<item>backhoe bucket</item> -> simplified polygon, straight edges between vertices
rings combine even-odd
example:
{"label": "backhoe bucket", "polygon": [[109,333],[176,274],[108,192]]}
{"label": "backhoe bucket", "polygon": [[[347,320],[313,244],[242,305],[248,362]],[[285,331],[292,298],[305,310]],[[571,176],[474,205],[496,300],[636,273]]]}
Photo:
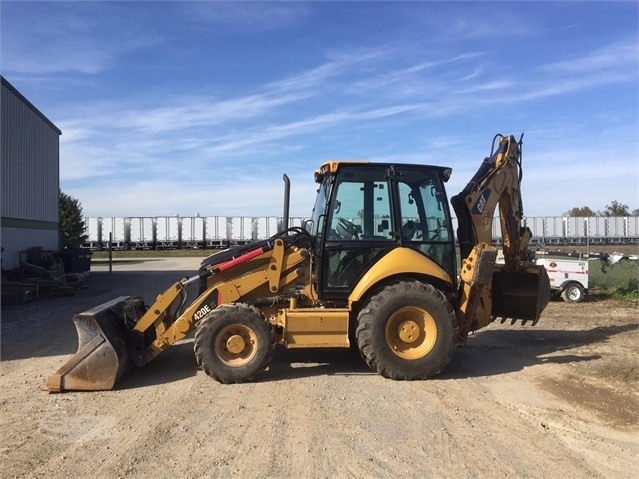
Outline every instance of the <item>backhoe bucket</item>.
{"label": "backhoe bucket", "polygon": [[502,323],[508,319],[513,321],[522,320],[524,324],[529,320],[535,326],[550,299],[550,282],[544,266],[533,266],[524,271],[512,272],[497,269],[493,274],[492,283],[492,315],[495,319],[500,318]]}
{"label": "backhoe bucket", "polygon": [[66,390],[110,390],[125,372],[128,364],[128,351],[126,338],[127,332],[123,317],[123,309],[129,297],[122,296],[82,313],[75,315],[73,319],[77,332],[79,345],[77,353],[72,357],[54,374],[47,379],[46,388],[51,392],[60,392]]}

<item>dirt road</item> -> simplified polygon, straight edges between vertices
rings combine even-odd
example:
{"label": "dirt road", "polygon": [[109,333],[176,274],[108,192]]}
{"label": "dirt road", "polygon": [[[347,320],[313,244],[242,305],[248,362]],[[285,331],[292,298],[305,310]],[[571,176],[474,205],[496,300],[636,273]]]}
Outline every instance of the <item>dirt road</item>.
{"label": "dirt road", "polygon": [[192,257],[189,264],[159,260],[114,267],[114,272],[93,271],[86,287],[73,297],[41,299],[27,304],[2,307],[2,324],[0,477],[7,478],[109,478],[114,477],[201,478],[635,478],[639,469],[638,315],[636,303],[597,300],[575,305],[553,301],[535,328],[495,324],[471,337],[442,374],[430,381],[395,382],[371,373],[357,354],[344,350],[278,351],[268,371],[256,383],[222,386],[197,369],[190,339],[176,345],[142,369],[134,370],[122,379],[116,391],[52,394],[39,390],[45,381],[78,347],[72,315],[122,294],[141,294],[149,301],[183,273],[164,268],[182,268],[192,274],[200,260]]}

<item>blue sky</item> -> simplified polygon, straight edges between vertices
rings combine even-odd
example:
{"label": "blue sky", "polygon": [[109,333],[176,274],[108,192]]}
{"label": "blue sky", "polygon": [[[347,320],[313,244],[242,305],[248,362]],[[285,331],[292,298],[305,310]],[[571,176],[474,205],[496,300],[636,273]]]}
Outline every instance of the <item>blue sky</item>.
{"label": "blue sky", "polygon": [[528,216],[556,216],[578,205],[601,211],[614,200],[638,209],[638,2],[624,2],[427,2],[99,2],[1,2],[2,74],[61,130],[61,189],[80,200],[86,216],[266,216],[282,214],[283,172],[292,179],[291,216],[309,216],[315,198],[313,171],[326,159],[354,159],[447,165],[453,167],[449,197],[461,190],[489,151],[494,134],[524,134],[523,212]]}

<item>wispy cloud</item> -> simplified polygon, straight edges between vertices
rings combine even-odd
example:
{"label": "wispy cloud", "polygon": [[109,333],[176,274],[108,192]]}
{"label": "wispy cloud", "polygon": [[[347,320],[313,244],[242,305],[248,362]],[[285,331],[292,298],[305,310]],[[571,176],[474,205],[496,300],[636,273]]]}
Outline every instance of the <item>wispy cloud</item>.
{"label": "wispy cloud", "polygon": [[255,94],[220,100],[205,97],[187,98],[181,97],[170,99],[169,102],[177,105],[169,107],[165,106],[144,110],[128,111],[120,119],[119,123],[123,129],[131,128],[145,132],[152,133],[172,132],[199,127],[209,127],[229,122],[260,117],[267,114],[275,109],[304,99],[311,95],[311,92],[294,94],[272,95],[268,93],[260,94]]}
{"label": "wispy cloud", "polygon": [[[387,62],[387,49],[382,47],[383,54],[358,55],[359,61],[348,61],[355,56],[344,52],[340,60],[333,59],[280,81],[267,83],[260,89],[246,95],[219,99],[210,96],[180,95],[162,99],[162,104],[147,108],[118,104],[86,107],[82,122],[63,122],[63,145],[66,161],[73,166],[62,170],[63,180],[105,175],[101,170],[77,166],[89,156],[101,161],[110,157],[120,165],[146,165],[141,168],[159,169],[152,160],[159,155],[165,157],[173,152],[192,152],[191,164],[239,156],[247,157],[267,151],[284,151],[297,148],[292,139],[347,127],[377,124],[380,120],[394,118],[400,121],[422,118],[439,118],[494,106],[496,94],[501,105],[518,104],[591,87],[596,82],[603,85],[621,81],[627,78],[599,74],[558,80],[551,74],[531,80],[523,73],[521,77],[499,75],[491,76],[479,67],[473,81],[462,87],[456,82],[450,81],[451,73],[445,69],[429,73],[424,80],[429,82],[430,88],[408,101],[398,101],[396,93],[386,91],[394,82],[410,77],[417,81],[426,71],[448,63],[464,63],[470,70],[482,54],[467,53],[448,59],[434,59],[392,69],[380,67],[378,75],[372,75],[365,83],[371,99],[364,102],[361,93],[364,83],[360,78],[369,72],[375,61]],[[325,107],[313,110],[314,114],[303,115],[304,107],[293,115],[291,108],[304,105],[319,95],[326,99],[333,95],[341,101],[327,101]],[[335,90],[334,80],[339,77],[342,83],[339,92]]]}
{"label": "wispy cloud", "polygon": [[228,31],[235,31],[257,33],[279,30],[299,25],[311,16],[312,9],[311,4],[290,2],[263,2],[259,1],[223,2],[190,2],[182,4],[178,14],[186,18],[194,24],[207,25]]}
{"label": "wispy cloud", "polygon": [[141,29],[124,15],[119,14],[120,7],[115,3],[111,5],[98,2],[31,2],[32,8],[25,8],[18,2],[2,2],[3,18],[11,17],[11,21],[2,20],[2,60],[4,72],[38,75],[71,72],[94,75],[103,72],[112,66],[119,55],[136,49],[155,45],[162,41],[161,36],[148,29]]}
{"label": "wispy cloud", "polygon": [[[381,68],[382,73],[354,82],[351,88],[352,92],[370,90],[395,88],[399,85],[400,89],[406,91],[402,85],[409,83],[414,83],[428,73],[436,69],[453,63],[457,63],[476,58],[484,54],[480,52],[468,52],[466,53],[457,55],[451,58],[439,58],[422,61],[418,63],[404,67],[400,67],[389,71]],[[435,75],[442,74],[435,71]]]}
{"label": "wispy cloud", "polygon": [[313,91],[318,88],[327,89],[331,87],[331,83],[339,80],[348,81],[353,75],[358,76],[362,70],[370,73],[371,69],[375,69],[377,62],[382,62],[392,56],[393,50],[386,46],[379,46],[369,49],[356,48],[357,49],[326,52],[327,60],[318,66],[280,80],[267,84],[266,88],[275,91],[296,91],[300,90]]}
{"label": "wispy cloud", "polygon": [[507,2],[501,2],[488,9],[480,2],[463,2],[454,4],[448,9],[441,11],[434,9],[433,13],[420,20],[423,24],[427,25],[429,30],[436,34],[438,41],[449,43],[475,42],[483,40],[496,38],[505,39],[514,39],[534,37],[540,34],[545,29],[532,15],[527,15],[523,9],[502,8]]}
{"label": "wispy cloud", "polygon": [[572,76],[593,73],[599,73],[632,72],[636,73],[637,66],[639,62],[639,46],[637,43],[637,37],[633,36],[601,47],[589,52],[584,52],[581,56],[571,55],[568,58],[553,62],[548,63],[540,67],[541,71],[551,74]]}

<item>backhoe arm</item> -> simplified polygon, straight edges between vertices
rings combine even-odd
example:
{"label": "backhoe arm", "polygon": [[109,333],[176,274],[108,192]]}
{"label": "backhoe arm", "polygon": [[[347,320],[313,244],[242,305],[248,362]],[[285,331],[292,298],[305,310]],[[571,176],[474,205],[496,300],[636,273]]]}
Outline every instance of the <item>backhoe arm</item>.
{"label": "backhoe arm", "polygon": [[492,155],[484,160],[473,177],[459,194],[450,199],[459,220],[458,240],[462,259],[467,258],[474,246],[480,243],[491,244],[493,220],[498,205],[504,248],[504,258],[508,269],[515,269],[523,233],[520,224],[523,214],[521,195],[521,149],[522,141],[517,142],[513,136],[505,137],[499,136],[498,148]]}
{"label": "backhoe arm", "polygon": [[[458,313],[460,321],[460,339],[464,342],[468,333],[486,326],[496,317],[537,321],[549,298],[549,283],[544,269],[535,265],[528,251],[528,244],[531,234],[529,229],[520,225],[523,215],[521,195],[521,155],[522,141],[509,136],[498,135],[494,138],[499,140],[497,149],[483,161],[476,173],[463,190],[450,200],[458,218],[458,240],[462,262]],[[496,264],[497,250],[492,244],[493,218],[498,207],[503,243],[504,264]]]}

